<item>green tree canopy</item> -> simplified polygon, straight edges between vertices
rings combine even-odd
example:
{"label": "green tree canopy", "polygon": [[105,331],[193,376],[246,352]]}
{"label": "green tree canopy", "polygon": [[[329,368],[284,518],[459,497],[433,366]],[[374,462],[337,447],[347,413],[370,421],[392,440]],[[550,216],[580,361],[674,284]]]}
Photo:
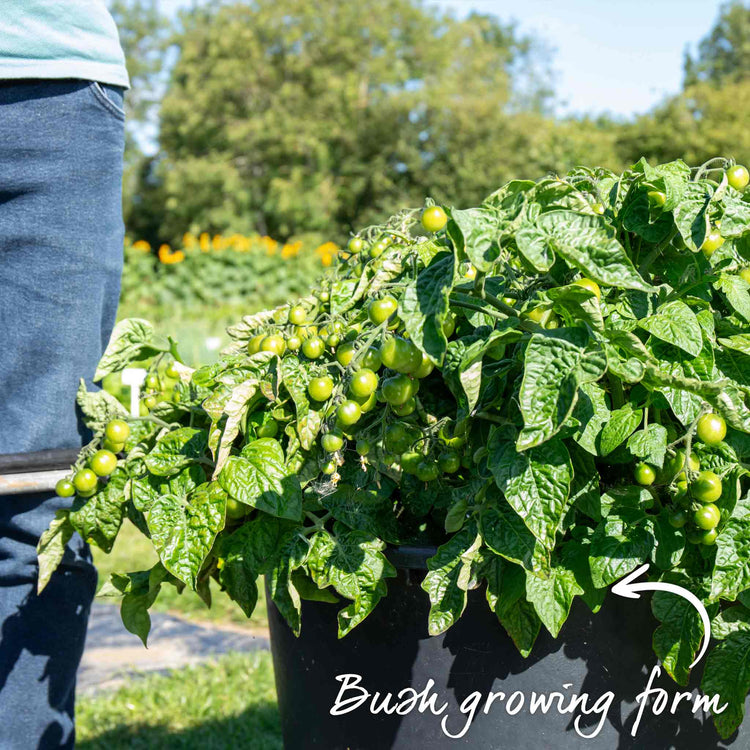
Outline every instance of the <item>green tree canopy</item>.
{"label": "green tree canopy", "polygon": [[750,77],[750,8],[744,2],[730,2],[722,5],[718,19],[711,31],[700,41],[695,58],[687,54],[685,67],[686,83],[689,86],[702,81],[717,83],[721,82],[742,80]]}
{"label": "green tree canopy", "polygon": [[602,162],[613,162],[612,138],[597,124],[583,124],[576,139],[563,145],[545,114],[552,99],[546,53],[536,42],[490,16],[474,14],[463,20],[428,9],[418,0],[322,0],[314,5],[304,0],[259,0],[196,10],[182,15],[183,30],[178,39],[180,51],[161,109],[161,156],[158,171],[166,206],[165,236],[177,236],[187,229],[258,231],[282,239],[311,233],[342,241],[348,231],[381,219],[399,205],[421,205],[426,194],[459,205],[477,201],[513,174],[533,177],[565,167],[594,151]]}

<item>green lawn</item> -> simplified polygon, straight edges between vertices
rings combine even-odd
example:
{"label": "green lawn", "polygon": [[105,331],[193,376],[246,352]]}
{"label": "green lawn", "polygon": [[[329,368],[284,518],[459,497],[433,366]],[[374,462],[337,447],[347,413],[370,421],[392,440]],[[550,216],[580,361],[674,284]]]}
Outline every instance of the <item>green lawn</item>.
{"label": "green lawn", "polygon": [[[252,617],[249,621],[240,608],[230,600],[214,583],[212,588],[213,596],[212,606],[210,610],[197,595],[187,589],[180,595],[173,586],[163,586],[159,597],[151,609],[158,611],[167,611],[192,620],[200,620],[258,628],[265,628],[267,624],[264,587],[259,586],[259,602]],[[149,541],[130,523],[126,522],[119,534],[110,554],[106,554],[96,548],[92,548],[95,563],[99,572],[100,586],[111,572],[128,572],[148,569],[156,563],[157,557]]]}
{"label": "green lawn", "polygon": [[181,669],[165,676],[149,676],[133,680],[120,690],[79,698],[77,706],[78,750],[84,750],[181,750],[234,750],[239,747],[254,750],[281,750],[282,745],[270,654],[266,653],[230,654],[209,664]]}

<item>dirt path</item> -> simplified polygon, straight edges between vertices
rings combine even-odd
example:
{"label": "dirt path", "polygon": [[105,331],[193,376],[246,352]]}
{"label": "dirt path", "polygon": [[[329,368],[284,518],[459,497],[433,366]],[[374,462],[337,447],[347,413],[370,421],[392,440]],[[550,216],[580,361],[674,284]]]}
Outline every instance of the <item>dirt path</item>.
{"label": "dirt path", "polygon": [[78,690],[81,694],[117,687],[127,679],[146,673],[162,672],[201,662],[231,651],[245,652],[269,649],[268,634],[245,632],[235,626],[226,628],[190,622],[169,614],[151,612],[152,625],[148,649],[144,648],[139,639],[123,627],[117,606],[95,602],[92,609],[84,655],[78,674]]}

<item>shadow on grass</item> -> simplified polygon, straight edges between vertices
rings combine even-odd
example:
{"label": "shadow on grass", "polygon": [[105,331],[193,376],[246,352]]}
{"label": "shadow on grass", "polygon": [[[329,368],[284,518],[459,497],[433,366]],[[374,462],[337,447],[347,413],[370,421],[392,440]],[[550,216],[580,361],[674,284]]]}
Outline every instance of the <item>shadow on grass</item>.
{"label": "shadow on grass", "polygon": [[219,719],[210,719],[196,726],[175,730],[165,726],[145,723],[120,725],[104,732],[96,737],[75,743],[77,750],[259,750],[279,750],[283,748],[278,710],[274,703],[266,702],[253,706],[235,716]]}

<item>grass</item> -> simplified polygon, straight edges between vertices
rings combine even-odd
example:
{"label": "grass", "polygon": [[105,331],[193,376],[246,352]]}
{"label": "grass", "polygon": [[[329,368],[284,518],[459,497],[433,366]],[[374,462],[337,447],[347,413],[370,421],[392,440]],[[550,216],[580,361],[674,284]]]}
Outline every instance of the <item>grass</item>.
{"label": "grass", "polygon": [[282,744],[276,701],[271,655],[267,653],[229,654],[212,663],[178,670],[166,675],[149,676],[135,680],[116,691],[79,698],[77,708],[77,750],[152,750],[234,750],[239,747],[254,750],[281,750]]}
{"label": "grass", "polygon": [[[172,613],[194,621],[210,621],[215,624],[228,624],[254,628],[267,628],[267,621],[264,586],[259,585],[259,600],[252,618],[248,619],[241,610],[217,585],[212,584],[212,605],[210,610],[195,593],[186,588],[181,595],[172,585],[163,586],[160,595],[152,607],[153,610]],[[113,572],[129,572],[148,569],[157,562],[157,557],[150,542],[131,523],[126,522],[119,534],[111,553],[107,554],[93,547],[94,560],[99,572],[100,585]]]}

